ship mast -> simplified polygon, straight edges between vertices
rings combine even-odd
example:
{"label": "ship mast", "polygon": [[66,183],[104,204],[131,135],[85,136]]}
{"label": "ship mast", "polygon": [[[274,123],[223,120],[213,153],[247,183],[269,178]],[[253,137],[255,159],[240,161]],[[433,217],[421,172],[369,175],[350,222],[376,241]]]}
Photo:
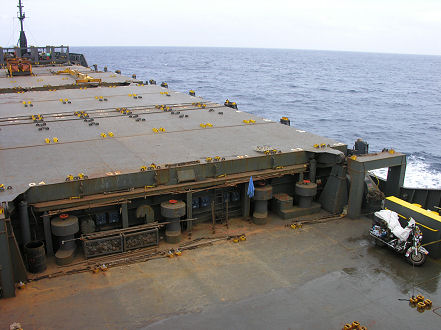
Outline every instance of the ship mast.
{"label": "ship mast", "polygon": [[21,30],[20,31],[20,35],[18,43],[20,48],[20,55],[23,55],[25,52],[26,54],[27,49],[23,49],[23,48],[27,48],[27,41],[25,33],[23,27],[23,22],[25,18],[25,14],[23,11],[23,7],[22,2],[23,1],[19,0],[19,4],[17,7],[19,8],[19,12],[17,15],[17,16],[20,21]]}

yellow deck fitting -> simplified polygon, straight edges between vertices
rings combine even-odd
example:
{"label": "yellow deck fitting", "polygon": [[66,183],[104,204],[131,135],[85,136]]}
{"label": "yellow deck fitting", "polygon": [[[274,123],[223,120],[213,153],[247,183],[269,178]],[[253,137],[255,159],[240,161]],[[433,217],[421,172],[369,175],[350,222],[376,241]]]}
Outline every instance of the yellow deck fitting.
{"label": "yellow deck fitting", "polygon": [[245,120],[244,118],[243,123],[250,124],[254,124],[256,121],[252,119]]}
{"label": "yellow deck fitting", "polygon": [[154,133],[158,133],[160,131],[156,128],[152,128],[152,130]]}
{"label": "yellow deck fitting", "polygon": [[418,302],[417,306],[417,310],[420,312],[424,312],[424,311],[426,307],[425,303],[423,302]]}
{"label": "yellow deck fitting", "polygon": [[87,83],[101,83],[101,79],[97,78],[94,78],[84,73],[79,72],[78,70],[74,70],[69,68],[66,69],[61,71],[56,72],[56,74],[68,74],[76,78],[75,84]]}
{"label": "yellow deck fitting", "polygon": [[212,162],[212,157],[206,157],[206,162]]}
{"label": "yellow deck fitting", "polygon": [[239,241],[239,239],[238,238],[234,238],[233,241],[234,243],[238,243]]}
{"label": "yellow deck fitting", "polygon": [[165,128],[161,127],[159,129],[160,132],[165,132]]}
{"label": "yellow deck fitting", "polygon": [[240,236],[239,240],[240,238],[240,241],[245,241],[246,240],[246,236],[245,235],[241,235],[243,236]]}
{"label": "yellow deck fitting", "polygon": [[357,321],[353,321],[352,324],[352,329],[359,329],[360,325],[361,324]]}
{"label": "yellow deck fitting", "polygon": [[113,132],[109,132],[107,133],[109,137],[113,137],[114,135],[114,133]]}
{"label": "yellow deck fitting", "polygon": [[182,253],[178,248],[175,252],[176,257],[177,256],[181,256],[182,254]]}
{"label": "yellow deck fitting", "polygon": [[69,174],[66,178],[66,181],[73,181],[74,179],[73,175]]}
{"label": "yellow deck fitting", "polygon": [[56,137],[54,137],[53,140],[54,143],[58,143],[59,141],[60,140]]}
{"label": "yellow deck fitting", "polygon": [[416,298],[418,301],[419,302],[420,302],[424,301],[425,297],[419,294],[419,295],[416,296]]}
{"label": "yellow deck fitting", "polygon": [[345,324],[343,328],[341,329],[344,330],[351,330],[352,329],[352,325],[350,324]]}
{"label": "yellow deck fitting", "polygon": [[102,133],[99,135],[103,138],[106,138],[107,137],[106,133]]}
{"label": "yellow deck fitting", "polygon": [[172,251],[168,251],[167,257],[168,255],[169,258],[173,258],[174,256],[173,252]]}
{"label": "yellow deck fitting", "polygon": [[46,144],[52,143],[50,142],[52,141],[48,138],[45,138],[45,140],[44,140]]}
{"label": "yellow deck fitting", "polygon": [[141,168],[140,166],[140,171],[142,172],[147,170],[147,167],[146,166],[142,166]]}
{"label": "yellow deck fitting", "polygon": [[427,309],[430,309],[432,306],[432,301],[430,299],[426,299],[424,302],[425,304]]}

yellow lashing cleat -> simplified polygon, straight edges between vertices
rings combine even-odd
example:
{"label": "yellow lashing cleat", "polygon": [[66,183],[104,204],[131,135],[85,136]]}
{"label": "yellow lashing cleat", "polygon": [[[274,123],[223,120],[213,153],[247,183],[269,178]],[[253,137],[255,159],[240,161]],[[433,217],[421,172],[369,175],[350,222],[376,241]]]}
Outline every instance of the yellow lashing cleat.
{"label": "yellow lashing cleat", "polygon": [[427,309],[430,309],[432,306],[432,301],[430,299],[426,299],[424,302]]}
{"label": "yellow lashing cleat", "polygon": [[352,324],[352,329],[359,329],[360,325],[361,324],[357,321],[353,321]]}

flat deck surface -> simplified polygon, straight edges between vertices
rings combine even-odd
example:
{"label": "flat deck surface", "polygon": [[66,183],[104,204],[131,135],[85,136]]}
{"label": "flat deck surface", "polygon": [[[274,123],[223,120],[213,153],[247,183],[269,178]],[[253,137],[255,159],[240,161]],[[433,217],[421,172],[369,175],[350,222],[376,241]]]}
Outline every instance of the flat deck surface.
{"label": "flat deck surface", "polygon": [[[423,267],[414,269],[399,256],[389,250],[376,247],[369,238],[368,233],[371,222],[366,219],[352,220],[344,218],[330,222],[308,225],[299,230],[286,229],[283,221],[275,220],[270,224],[258,227],[236,219],[235,228],[248,232],[246,241],[238,243],[227,241],[210,246],[184,252],[182,256],[171,259],[166,258],[114,268],[104,273],[83,273],[38,281],[30,284],[14,298],[0,300],[0,328],[7,328],[13,322],[20,322],[24,329],[77,329],[81,328],[134,329],[341,329],[346,322],[358,321],[370,329],[439,329],[441,325],[440,261],[429,259]],[[433,301],[433,309],[420,313],[399,298],[407,299],[412,295],[414,282],[416,294],[421,294]]]}
{"label": "flat deck surface", "polygon": [[[13,188],[0,193],[0,201],[10,201],[33,185],[64,182],[68,175],[86,174],[90,178],[102,177],[112,173],[136,173],[144,166],[195,161],[205,162],[206,157],[218,156],[229,159],[264,155],[256,151],[257,146],[266,145],[284,152],[293,152],[312,149],[315,143],[341,147],[341,143],[223,106],[155,85],[142,85],[133,83],[129,86],[101,87],[82,89],[62,89],[54,91],[38,91],[0,94],[0,183]],[[55,85],[61,81],[72,84],[73,78],[67,75],[51,75],[43,68],[35,68],[36,76],[26,77],[0,78],[0,84],[26,82],[30,85],[49,83]],[[129,78],[109,72],[105,73],[90,72],[91,76],[107,77],[111,81],[118,82]],[[98,125],[91,125],[74,114],[79,111],[85,111]],[[42,115],[45,123],[49,130],[43,129],[32,120],[32,115]],[[154,106],[165,104],[180,114],[162,111]],[[135,118],[120,113],[119,108],[127,108]],[[197,102],[207,104],[204,109],[193,104]],[[163,132],[155,131],[162,128]]]}

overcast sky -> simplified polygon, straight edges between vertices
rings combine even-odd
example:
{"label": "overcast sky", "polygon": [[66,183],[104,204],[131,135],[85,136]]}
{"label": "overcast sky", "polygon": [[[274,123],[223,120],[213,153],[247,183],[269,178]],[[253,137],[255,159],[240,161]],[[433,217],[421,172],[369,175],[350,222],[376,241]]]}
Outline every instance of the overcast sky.
{"label": "overcast sky", "polygon": [[[73,1],[49,0],[23,0],[26,14],[25,29],[30,45],[61,44],[75,46],[200,46],[278,48],[340,50],[399,53],[430,54],[441,55],[441,0],[266,0],[153,0],[79,0]],[[17,43],[19,24],[16,14],[16,0],[1,0],[0,23],[0,46],[10,46]]]}

